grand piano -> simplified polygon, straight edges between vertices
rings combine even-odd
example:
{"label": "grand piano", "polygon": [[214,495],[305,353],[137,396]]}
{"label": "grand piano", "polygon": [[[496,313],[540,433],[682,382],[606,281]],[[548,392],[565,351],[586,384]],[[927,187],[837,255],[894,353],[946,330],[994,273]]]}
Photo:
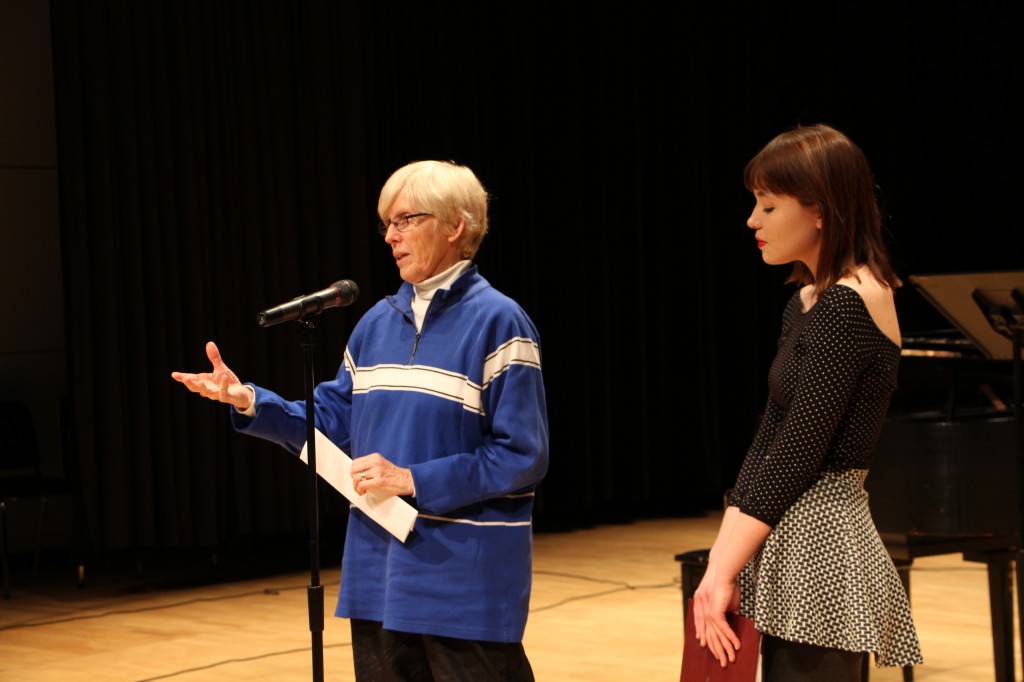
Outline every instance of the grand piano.
{"label": "grand piano", "polygon": [[[1014,680],[1013,566],[1020,550],[1022,519],[1020,418],[1014,381],[1013,344],[994,327],[972,293],[981,290],[998,293],[1017,286],[1024,290],[1024,272],[910,277],[914,290],[939,311],[950,326],[904,336],[898,387],[879,441],[866,484],[875,523],[910,595],[910,569],[916,557],[961,552],[966,560],[987,564],[996,681]],[[903,679],[913,679],[912,668],[906,668]]]}

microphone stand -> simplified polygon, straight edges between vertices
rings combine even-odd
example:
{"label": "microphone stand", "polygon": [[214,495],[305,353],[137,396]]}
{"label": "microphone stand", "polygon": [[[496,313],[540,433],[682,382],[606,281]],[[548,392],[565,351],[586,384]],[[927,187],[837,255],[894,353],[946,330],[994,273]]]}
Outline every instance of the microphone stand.
{"label": "microphone stand", "polygon": [[313,389],[317,386],[313,371],[316,343],[314,318],[325,309],[350,304],[360,291],[351,280],[340,280],[324,290],[308,296],[300,296],[287,303],[256,314],[256,323],[262,328],[293,320],[305,329],[301,342],[306,400],[306,463],[309,467],[309,587],[306,592],[306,598],[309,608],[309,631],[312,637],[313,682],[324,682],[324,587],[319,580],[319,505],[317,499],[316,448],[316,426],[313,408]]}
{"label": "microphone stand", "polygon": [[262,312],[257,315],[257,323],[262,327],[272,326],[281,322],[293,320],[303,325],[304,333],[300,346],[303,352],[306,413],[306,449],[309,472],[308,481],[309,513],[309,540],[311,581],[307,591],[309,625],[312,641],[312,658],[313,678],[315,682],[322,682],[324,678],[323,655],[324,605],[323,588],[320,583],[318,484],[315,439],[314,391],[315,387],[314,362],[316,344],[314,319],[326,308],[350,305],[358,296],[358,287],[351,280],[340,280],[321,292],[305,297],[298,297],[290,302]]}
{"label": "microphone stand", "polygon": [[309,474],[308,483],[309,507],[309,540],[311,581],[307,591],[309,625],[312,641],[312,659],[313,681],[320,682],[324,680],[323,652],[324,608],[323,587],[320,582],[318,491],[318,477],[316,465],[314,400],[315,377],[314,372],[314,353],[316,346],[314,320],[299,320],[304,328],[303,340],[299,343],[303,351],[306,412],[307,454]]}

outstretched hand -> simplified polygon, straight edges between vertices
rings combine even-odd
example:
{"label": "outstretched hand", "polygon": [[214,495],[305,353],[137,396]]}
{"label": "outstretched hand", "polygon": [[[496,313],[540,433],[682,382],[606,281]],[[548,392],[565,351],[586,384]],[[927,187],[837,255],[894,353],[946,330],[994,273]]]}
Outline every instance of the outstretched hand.
{"label": "outstretched hand", "polygon": [[183,384],[191,391],[209,399],[232,405],[243,412],[251,405],[254,395],[253,391],[239,380],[235,373],[229,369],[222,359],[219,350],[213,341],[209,341],[206,345],[206,352],[212,366],[212,372],[196,373],[171,372],[171,378]]}

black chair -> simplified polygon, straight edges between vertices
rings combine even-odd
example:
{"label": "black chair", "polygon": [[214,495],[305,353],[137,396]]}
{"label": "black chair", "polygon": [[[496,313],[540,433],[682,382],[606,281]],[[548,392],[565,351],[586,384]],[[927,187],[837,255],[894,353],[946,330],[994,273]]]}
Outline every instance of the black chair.
{"label": "black chair", "polygon": [[33,577],[38,573],[44,517],[47,497],[59,495],[73,495],[74,488],[66,477],[44,476],[41,469],[40,454],[34,422],[30,410],[22,403],[14,401],[0,401],[0,536],[0,557],[3,569],[3,599],[10,599],[10,571],[8,551],[7,506],[14,500],[35,498],[39,499],[39,514],[37,523],[35,550],[33,561]]}

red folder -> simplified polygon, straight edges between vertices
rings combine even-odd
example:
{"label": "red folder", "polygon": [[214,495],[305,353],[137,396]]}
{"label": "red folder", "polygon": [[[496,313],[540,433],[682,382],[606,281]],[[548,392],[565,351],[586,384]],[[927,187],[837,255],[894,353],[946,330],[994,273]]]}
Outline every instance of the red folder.
{"label": "red folder", "polygon": [[708,648],[702,648],[696,637],[693,619],[693,601],[691,597],[687,603],[683,655],[680,682],[752,682],[756,681],[760,641],[760,633],[756,630],[752,621],[735,613],[727,614],[728,623],[740,639],[741,647],[736,653],[736,660],[723,668]]}

